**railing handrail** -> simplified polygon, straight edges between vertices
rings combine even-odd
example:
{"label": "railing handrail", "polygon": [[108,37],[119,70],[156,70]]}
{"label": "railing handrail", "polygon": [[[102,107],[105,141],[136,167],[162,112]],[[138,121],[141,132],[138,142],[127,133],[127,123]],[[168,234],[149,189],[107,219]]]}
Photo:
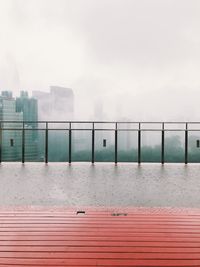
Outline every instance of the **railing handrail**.
{"label": "railing handrail", "polygon": [[57,121],[51,120],[39,120],[35,121],[19,120],[0,120],[0,123],[92,123],[90,124],[94,123],[113,124],[139,124],[137,123],[146,124],[184,124],[200,124],[200,121],[97,121],[93,120],[87,121],[81,120],[83,121],[77,121],[71,120],[67,121],[63,121],[55,120]]}
{"label": "railing handrail", "polygon": [[[92,130],[113,130],[117,129],[119,131],[125,130],[129,131],[130,130],[135,131],[139,130],[144,131],[161,131],[159,130],[167,131],[171,131],[175,130],[180,131],[200,131],[200,122],[184,122],[176,121],[178,122],[172,121],[168,122],[168,121],[155,122],[149,121],[151,122],[145,121],[133,122],[129,121],[125,122],[117,121],[38,121],[30,121],[22,120],[18,121],[10,120],[0,120],[0,129],[4,130],[8,129],[9,130],[14,129],[12,130],[24,128],[28,131],[27,125],[31,126],[30,130],[44,130],[47,128],[50,130]],[[51,128],[52,124],[59,125],[66,125],[66,127]],[[88,124],[91,126],[85,126],[85,128],[73,127],[77,125],[77,124],[82,125]],[[106,125],[110,124],[110,128],[106,128],[106,126],[99,128],[98,127],[99,124]],[[145,125],[153,125],[159,128],[145,128]],[[190,125],[199,125],[199,128],[191,128]],[[169,125],[177,125],[177,128],[170,128]],[[126,125],[137,125],[131,128],[131,127]],[[11,126],[12,123],[22,127],[19,127],[13,125]],[[119,126],[125,125],[128,126],[123,128]],[[40,127],[40,124],[44,124],[43,128]],[[178,127],[182,125],[182,130]]]}

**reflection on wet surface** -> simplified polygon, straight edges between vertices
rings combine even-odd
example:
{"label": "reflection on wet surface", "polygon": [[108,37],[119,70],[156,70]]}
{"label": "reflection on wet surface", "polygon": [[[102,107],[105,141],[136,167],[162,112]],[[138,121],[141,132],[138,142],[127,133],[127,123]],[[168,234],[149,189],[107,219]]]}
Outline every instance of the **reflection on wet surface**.
{"label": "reflection on wet surface", "polygon": [[64,163],[54,163],[47,165],[40,163],[29,163],[22,165],[19,163],[3,163],[0,167],[0,206],[11,205],[56,205],[79,206],[145,206],[186,207],[200,207],[200,165],[196,164],[192,164],[187,166],[183,164],[167,164],[163,166],[159,164],[142,164],[139,166],[136,164],[120,164],[116,166],[110,163],[100,163],[93,166],[88,163],[74,163],[70,166]]}

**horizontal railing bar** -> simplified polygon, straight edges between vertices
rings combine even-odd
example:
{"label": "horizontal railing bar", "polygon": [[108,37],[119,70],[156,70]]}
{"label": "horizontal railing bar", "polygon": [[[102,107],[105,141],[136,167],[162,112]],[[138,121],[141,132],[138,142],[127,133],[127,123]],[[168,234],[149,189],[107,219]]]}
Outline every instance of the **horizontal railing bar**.
{"label": "horizontal railing bar", "polygon": [[200,124],[200,121],[189,121],[191,122],[185,121],[24,121],[6,120],[0,120],[0,123],[50,123],[48,124],[54,123],[58,123],[56,124],[63,123],[69,123],[73,124],[78,123],[84,124],[83,123],[92,123],[115,124],[139,124],[137,123],[144,124],[163,124],[161,123],[168,124],[187,124],[185,123],[192,124]]}
{"label": "horizontal railing bar", "polygon": [[[161,131],[170,132],[170,131],[179,132],[186,131],[191,132],[200,131],[200,129],[187,129],[189,130],[181,129],[163,129],[165,130],[159,129],[139,129],[140,128],[136,129],[117,129],[117,131],[138,131],[140,130],[141,132],[145,131],[154,132],[163,132]],[[100,131],[115,131],[115,129],[109,129],[105,128],[101,129],[97,128],[91,129],[85,129],[73,128],[70,130],[75,131],[93,131],[91,130]],[[24,127],[24,131],[44,131],[47,129],[45,128],[25,128]],[[1,128],[2,131],[22,131],[23,129],[23,128]],[[48,128],[48,131],[68,131],[71,129],[53,128]]]}

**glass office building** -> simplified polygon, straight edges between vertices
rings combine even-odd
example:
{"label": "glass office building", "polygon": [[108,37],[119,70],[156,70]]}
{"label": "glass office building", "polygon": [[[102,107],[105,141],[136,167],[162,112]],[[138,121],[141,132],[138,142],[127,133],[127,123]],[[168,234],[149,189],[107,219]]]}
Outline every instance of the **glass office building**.
{"label": "glass office building", "polygon": [[[3,128],[0,135],[1,148],[1,157],[2,161],[21,161],[22,155],[22,130],[23,124],[17,121],[23,121],[27,110],[17,108],[17,103],[16,99],[12,96],[12,92],[6,91],[2,91],[0,98],[0,114],[1,128]],[[38,161],[38,147],[37,136],[36,131],[33,130],[33,126],[25,124],[25,129],[29,129],[25,133],[25,156],[27,161]],[[6,121],[12,121],[10,122],[4,122]]]}

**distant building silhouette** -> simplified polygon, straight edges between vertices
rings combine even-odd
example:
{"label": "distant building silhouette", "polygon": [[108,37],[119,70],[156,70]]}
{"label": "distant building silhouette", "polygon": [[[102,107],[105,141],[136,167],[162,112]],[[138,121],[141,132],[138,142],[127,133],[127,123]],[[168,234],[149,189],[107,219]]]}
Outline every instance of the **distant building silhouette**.
{"label": "distant building silhouette", "polygon": [[[34,91],[33,95],[38,101],[38,114],[39,120],[46,121],[68,121],[73,120],[74,116],[74,97],[73,90],[69,88],[62,87],[56,86],[50,86],[50,92]],[[68,161],[68,132],[66,131],[67,125],[61,130],[58,131],[52,130],[49,131],[49,161]],[[41,150],[40,151],[40,155],[42,155],[44,150],[44,137],[41,133],[39,141]],[[50,124],[49,128],[59,127],[59,124]]]}
{"label": "distant building silhouette", "polygon": [[74,97],[73,90],[69,88],[62,87],[56,86],[51,86],[50,88],[50,92],[34,91],[33,90],[33,95],[38,101],[38,114],[39,120],[73,120],[74,114]]}

